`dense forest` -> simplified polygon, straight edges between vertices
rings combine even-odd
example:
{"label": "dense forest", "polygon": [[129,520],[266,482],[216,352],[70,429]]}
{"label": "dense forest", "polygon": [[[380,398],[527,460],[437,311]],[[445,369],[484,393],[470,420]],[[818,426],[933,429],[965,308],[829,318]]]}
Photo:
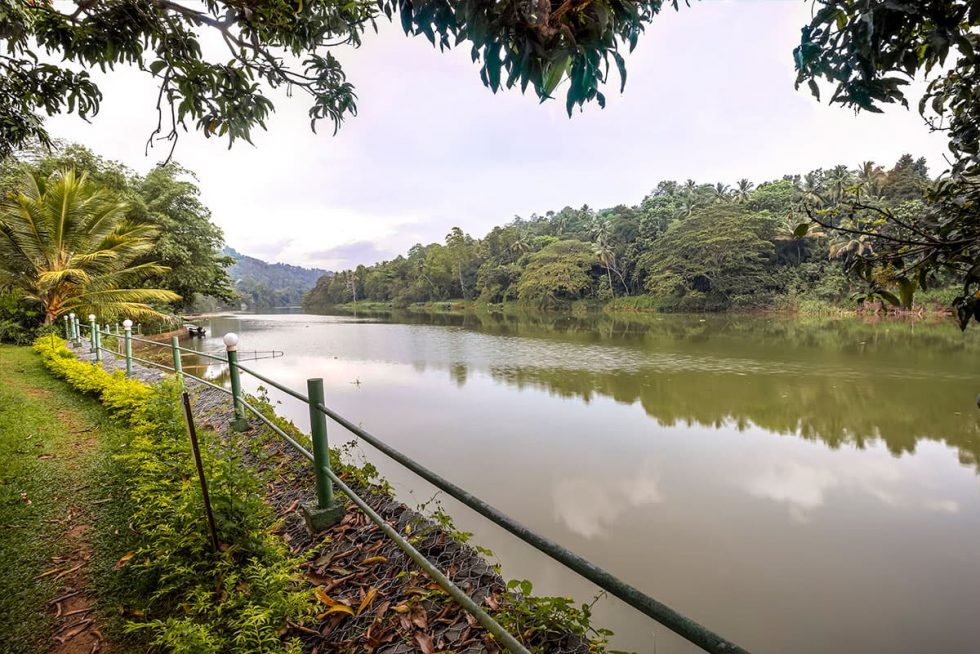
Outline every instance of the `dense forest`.
{"label": "dense forest", "polygon": [[305,293],[314,287],[319,278],[332,273],[321,269],[303,267],[280,263],[271,263],[242,254],[226,246],[222,253],[233,261],[228,270],[228,274],[232,280],[236,293],[236,298],[229,306],[254,311],[285,307],[294,307],[299,306]]}
{"label": "dense forest", "polygon": [[[777,307],[815,309],[848,303],[857,283],[844,273],[849,262],[875,247],[871,237],[835,229],[809,228],[814,211],[838,216],[837,207],[851,207],[856,199],[899,216],[917,216],[932,182],[924,159],[905,154],[890,169],[868,160],[855,169],[842,165],[769,181],[756,186],[745,178],[734,184],[663,181],[637,205],[622,205],[597,211],[586,206],[515,219],[477,240],[455,226],[441,243],[413,246],[405,256],[321,278],[305,299],[304,307],[311,311],[362,300],[405,306],[419,302],[470,300],[488,303],[515,302],[534,307],[557,308],[577,301],[612,302],[624,308],[648,308],[666,311],[713,311]],[[837,228],[864,222],[853,213],[838,218]]]}

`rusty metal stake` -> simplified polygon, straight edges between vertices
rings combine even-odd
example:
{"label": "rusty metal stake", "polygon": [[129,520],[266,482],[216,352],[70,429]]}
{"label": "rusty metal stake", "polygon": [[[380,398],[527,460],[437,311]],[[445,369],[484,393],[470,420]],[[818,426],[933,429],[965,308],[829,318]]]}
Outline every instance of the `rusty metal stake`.
{"label": "rusty metal stake", "polygon": [[189,396],[186,391],[182,393],[182,398],[185,417],[197,470],[201,486],[210,537],[215,552],[219,551],[219,545],[213,511],[210,501],[209,494],[198,443]]}

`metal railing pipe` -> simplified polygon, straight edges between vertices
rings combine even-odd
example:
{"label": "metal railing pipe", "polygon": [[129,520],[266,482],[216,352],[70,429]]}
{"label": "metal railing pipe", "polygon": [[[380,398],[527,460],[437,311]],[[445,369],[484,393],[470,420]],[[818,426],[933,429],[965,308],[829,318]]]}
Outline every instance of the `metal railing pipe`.
{"label": "metal railing pipe", "polygon": [[468,612],[500,643],[513,654],[531,654],[528,650],[512,635],[502,627],[444,574],[407,541],[332,471],[328,470],[328,474],[333,482],[374,523],[431,578]]}
{"label": "metal railing pipe", "polygon": [[[205,385],[228,395],[232,395],[230,390],[206,380],[186,372],[182,372],[182,376],[185,378],[190,379]],[[243,400],[242,402],[243,406],[247,406]]]}
{"label": "metal railing pipe", "polygon": [[310,404],[309,398],[303,394],[266,377],[236,362],[236,367],[240,370],[281,391],[305,403]]}
{"label": "metal railing pipe", "polygon": [[491,521],[631,606],[640,612],[705,650],[714,654],[748,654],[745,650],[716,634],[702,625],[647,595],[554,541],[531,530],[482,500],[426,468],[323,405],[318,403],[317,409],[389,457]]}
{"label": "metal railing pipe", "polygon": [[157,346],[164,346],[164,344],[150,339],[140,338],[133,335],[133,340],[136,342],[144,343]]}
{"label": "metal railing pipe", "polygon": [[215,360],[224,363],[228,363],[227,357],[205,352],[179,346],[179,349],[183,352],[192,354]]}
{"label": "metal railing pipe", "polygon": [[[274,431],[303,456],[311,462],[315,460],[312,452],[308,450],[266,416],[258,409],[254,407],[246,401],[243,400],[243,405],[265,424]],[[227,389],[220,389],[227,393]]]}

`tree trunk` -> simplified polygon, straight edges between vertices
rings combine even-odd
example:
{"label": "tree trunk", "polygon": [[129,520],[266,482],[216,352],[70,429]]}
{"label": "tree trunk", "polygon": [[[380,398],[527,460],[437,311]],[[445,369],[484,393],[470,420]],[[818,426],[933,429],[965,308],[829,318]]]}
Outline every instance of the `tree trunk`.
{"label": "tree trunk", "polygon": [[458,276],[460,284],[462,296],[464,301],[467,299],[465,286],[464,285],[462,272],[461,267],[461,262],[458,258],[457,263]]}

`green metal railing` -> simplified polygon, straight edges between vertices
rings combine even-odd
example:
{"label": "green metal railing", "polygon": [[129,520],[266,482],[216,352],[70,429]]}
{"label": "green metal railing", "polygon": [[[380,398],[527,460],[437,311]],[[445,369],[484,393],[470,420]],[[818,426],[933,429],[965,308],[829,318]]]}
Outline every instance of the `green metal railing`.
{"label": "green metal railing", "polygon": [[[232,428],[241,430],[247,427],[245,412],[250,412],[314,465],[317,507],[304,507],[308,524],[315,530],[324,528],[339,518],[333,492],[334,484],[391,539],[504,646],[514,654],[527,654],[527,650],[378,515],[331,470],[325,416],[431,484],[525,542],[705,651],[720,654],[748,654],[745,650],[569,550],[558,543],[533,531],[482,500],[410,458],[326,406],[324,401],[322,379],[309,379],[306,395],[279,383],[239,363],[237,359],[238,336],[234,334],[225,334],[226,357],[181,347],[176,336],[167,344],[132,336],[128,327],[125,334],[127,374],[131,374],[133,361],[187,378],[231,396],[234,413]],[[306,404],[310,411],[313,451],[309,451],[243,397],[240,374],[246,374]],[[182,353],[209,358],[229,367],[231,390],[186,372],[182,365]],[[81,327],[89,327],[90,345],[96,361],[100,361],[101,343],[102,331],[96,327],[94,317],[90,316],[90,326],[81,325],[72,318],[66,328],[76,346],[81,346]],[[132,341],[171,350],[173,366],[133,356]]]}

